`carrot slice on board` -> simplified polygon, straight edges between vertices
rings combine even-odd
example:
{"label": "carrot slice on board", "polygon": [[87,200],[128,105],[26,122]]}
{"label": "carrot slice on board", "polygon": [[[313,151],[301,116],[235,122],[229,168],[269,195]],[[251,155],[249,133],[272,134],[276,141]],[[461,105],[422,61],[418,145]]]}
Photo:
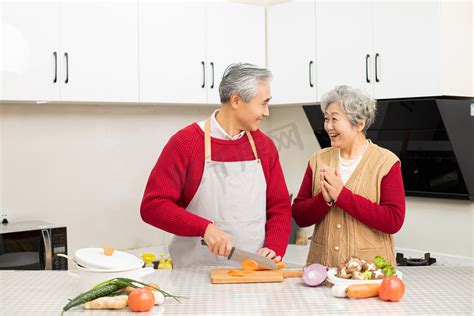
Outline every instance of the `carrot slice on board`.
{"label": "carrot slice on board", "polygon": [[255,271],[248,271],[233,269],[232,269],[228,271],[228,275],[238,277],[242,277],[253,273]]}
{"label": "carrot slice on board", "polygon": [[244,271],[255,271],[259,269],[259,265],[258,264],[255,260],[250,259],[246,259],[242,261],[242,265],[241,266]]}
{"label": "carrot slice on board", "polygon": [[286,264],[284,262],[280,261],[276,263],[276,264],[278,268],[278,269],[282,269],[286,267]]}

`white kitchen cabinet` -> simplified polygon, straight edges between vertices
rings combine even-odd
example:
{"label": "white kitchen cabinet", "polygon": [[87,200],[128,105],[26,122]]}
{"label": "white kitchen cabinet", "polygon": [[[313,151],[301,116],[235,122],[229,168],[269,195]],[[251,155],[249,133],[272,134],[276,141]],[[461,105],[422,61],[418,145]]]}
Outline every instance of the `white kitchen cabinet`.
{"label": "white kitchen cabinet", "polygon": [[439,7],[438,1],[409,2],[363,1],[353,2],[341,2],[317,2],[316,12],[317,30],[317,80],[320,84],[318,91],[318,100],[327,91],[337,85],[344,84],[364,90],[378,99],[440,95],[439,84],[440,80],[439,65],[440,42]]}
{"label": "white kitchen cabinet", "polygon": [[120,1],[62,1],[61,6],[61,61],[63,68],[61,76],[61,100],[66,101],[95,101],[138,102],[138,39],[137,2],[133,0],[122,0]]}
{"label": "white kitchen cabinet", "polygon": [[408,1],[402,2],[374,1],[374,52],[377,66],[376,81],[374,85],[376,98],[414,97],[438,95],[440,78],[439,68],[440,52],[439,7],[438,1]]}
{"label": "white kitchen cabinet", "polygon": [[190,103],[205,104],[207,95],[205,72],[207,67],[206,55],[205,2],[187,2],[141,0],[139,4],[139,42],[140,102],[181,103]]}
{"label": "white kitchen cabinet", "polygon": [[315,13],[315,1],[303,1],[299,0],[269,7],[267,11],[267,68],[272,71],[274,77],[271,83],[272,99],[271,104],[304,104],[316,102],[316,92],[322,83],[316,80],[316,68],[321,67],[316,59],[316,42],[320,40],[316,38]]}
{"label": "white kitchen cabinet", "polygon": [[137,4],[135,0],[107,1],[98,2],[78,1],[23,2],[15,1],[2,1],[2,64],[1,75],[2,83],[1,100],[35,101],[69,101],[138,102],[138,46]]}
{"label": "white kitchen cabinet", "polygon": [[338,85],[347,85],[362,89],[373,96],[373,84],[375,80],[373,73],[374,56],[373,51],[373,44],[372,2],[350,2],[316,1],[316,14],[317,68],[318,100],[321,100],[321,96]]}
{"label": "white kitchen cabinet", "polygon": [[55,1],[43,2],[2,1],[0,4],[1,8],[1,34],[0,47],[1,53],[0,76],[1,83],[0,90],[0,100],[10,100],[14,101],[23,100],[49,100],[56,101],[60,99],[59,78],[60,67],[58,60],[60,51],[59,34],[59,2]]}
{"label": "white kitchen cabinet", "polygon": [[206,31],[208,71],[207,80],[208,93],[207,102],[211,104],[220,104],[218,88],[223,74],[225,70],[230,64],[239,62],[256,64],[261,67],[265,67],[265,10],[262,6],[234,3],[227,1],[208,1],[206,5]]}
{"label": "white kitchen cabinet", "polygon": [[247,62],[265,66],[265,13],[263,7],[219,1],[199,2],[159,1],[139,0],[139,23],[140,101],[154,103],[205,104],[220,104],[218,89],[224,70],[232,63]]}

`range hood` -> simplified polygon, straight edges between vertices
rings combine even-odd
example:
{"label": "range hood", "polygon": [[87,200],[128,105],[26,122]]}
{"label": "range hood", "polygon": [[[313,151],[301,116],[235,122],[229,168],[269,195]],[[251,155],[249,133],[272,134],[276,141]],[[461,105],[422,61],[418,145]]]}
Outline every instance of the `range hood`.
{"label": "range hood", "polygon": [[[392,151],[400,158],[406,195],[469,200],[474,201],[474,102],[473,98],[449,97],[435,97],[427,98],[378,100],[377,119],[367,132],[367,137],[377,144]],[[303,108],[321,148],[330,147],[330,140],[324,129],[324,118],[319,105],[303,106]]]}

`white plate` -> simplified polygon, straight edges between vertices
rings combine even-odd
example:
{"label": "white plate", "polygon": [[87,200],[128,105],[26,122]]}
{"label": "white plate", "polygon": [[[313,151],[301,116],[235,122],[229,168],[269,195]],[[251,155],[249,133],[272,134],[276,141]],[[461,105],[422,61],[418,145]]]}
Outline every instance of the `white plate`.
{"label": "white plate", "polygon": [[143,261],[137,257],[127,253],[121,251],[115,250],[111,256],[104,255],[103,248],[83,248],[78,250],[73,254],[78,263],[90,269],[107,269],[119,271],[138,269],[144,265]]}
{"label": "white plate", "polygon": [[[381,283],[383,279],[371,280],[359,280],[345,279],[337,277],[336,278],[337,269],[335,268],[330,268],[327,274],[328,275],[327,280],[333,284],[335,285],[338,284],[348,285],[357,284],[376,284]],[[396,276],[402,279],[403,275],[401,271],[397,270],[396,271]]]}

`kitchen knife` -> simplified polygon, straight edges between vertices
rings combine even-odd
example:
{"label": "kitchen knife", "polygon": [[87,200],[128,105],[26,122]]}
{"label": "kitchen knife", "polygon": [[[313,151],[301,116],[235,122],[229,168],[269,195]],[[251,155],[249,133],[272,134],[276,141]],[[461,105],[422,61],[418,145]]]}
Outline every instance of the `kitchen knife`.
{"label": "kitchen knife", "polygon": [[[278,269],[278,267],[274,261],[262,256],[238,249],[234,247],[232,247],[231,251],[228,257],[228,260],[237,261],[237,262],[241,262],[246,259],[250,259],[255,261],[261,266],[265,268],[276,270]],[[207,243],[203,240],[201,240],[201,244],[207,247]]]}

